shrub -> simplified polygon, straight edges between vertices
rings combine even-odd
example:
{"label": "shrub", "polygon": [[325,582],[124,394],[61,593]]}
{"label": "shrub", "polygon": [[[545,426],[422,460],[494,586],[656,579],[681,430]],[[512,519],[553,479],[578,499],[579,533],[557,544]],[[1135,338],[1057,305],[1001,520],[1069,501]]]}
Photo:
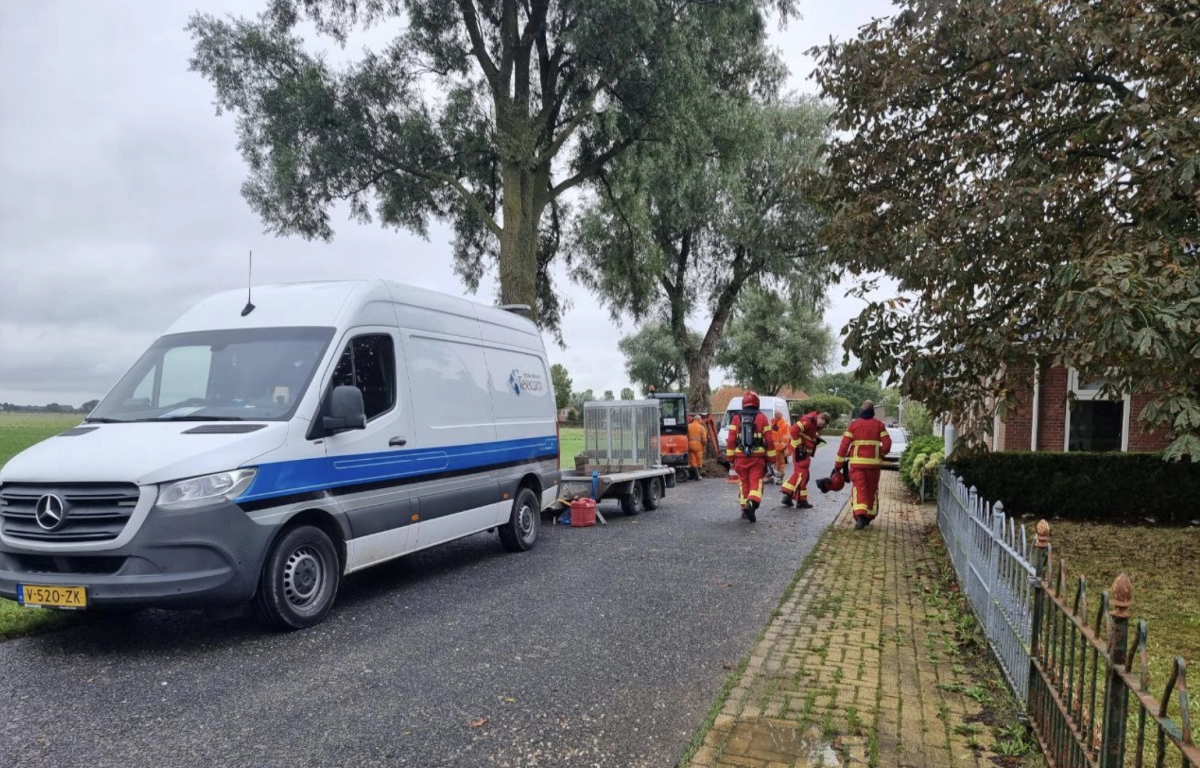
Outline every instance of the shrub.
{"label": "shrub", "polygon": [[854,407],[849,401],[841,397],[830,395],[814,395],[805,400],[792,402],[790,406],[793,418],[814,411],[828,412],[833,423],[838,422],[840,418],[851,413]]}
{"label": "shrub", "polygon": [[905,451],[901,454],[899,462],[899,471],[902,482],[915,492],[918,487],[918,482],[913,480],[912,473],[913,466],[918,456],[924,455],[927,461],[932,456],[936,454],[940,456],[944,447],[943,438],[927,435],[910,438]]}
{"label": "shrub", "polygon": [[1039,517],[1141,523],[1149,517],[1161,523],[1186,523],[1200,516],[1196,502],[1200,495],[1200,464],[1189,462],[1165,462],[1159,453],[1099,453],[1001,452],[953,459],[950,465],[969,486],[975,486],[982,497],[990,501],[1002,501],[1008,514],[1031,514]]}

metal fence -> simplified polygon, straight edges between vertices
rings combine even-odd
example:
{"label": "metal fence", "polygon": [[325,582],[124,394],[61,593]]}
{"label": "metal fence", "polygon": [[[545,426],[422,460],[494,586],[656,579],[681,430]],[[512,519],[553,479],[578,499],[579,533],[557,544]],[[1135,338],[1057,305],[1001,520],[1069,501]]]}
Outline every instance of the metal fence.
{"label": "metal fence", "polygon": [[[948,545],[958,578],[1019,701],[1025,705],[1030,723],[1049,765],[1073,768],[1115,768],[1153,766],[1200,767],[1200,749],[1194,743],[1189,715],[1185,659],[1176,656],[1168,682],[1157,700],[1149,691],[1147,623],[1138,621],[1131,650],[1129,628],[1132,586],[1124,573],[1117,577],[1110,592],[1101,593],[1094,620],[1089,622],[1087,580],[1081,576],[1076,580],[1074,596],[1069,595],[1065,566],[1060,560],[1055,568],[1048,523],[1039,521],[1035,541],[1029,542],[1023,527],[1006,518],[1000,503],[989,505],[949,470],[942,469],[938,506],[939,527]],[[1178,722],[1169,715],[1173,699],[1178,709]]]}
{"label": "metal fence", "polygon": [[657,400],[639,401],[607,401],[587,402],[584,406],[584,450],[590,463],[612,466],[651,467],[660,464],[660,406]]}
{"label": "metal fence", "polygon": [[1031,633],[1033,613],[1033,579],[1035,571],[1031,556],[1031,545],[1024,527],[1006,516],[1000,502],[991,505],[979,498],[973,488],[967,488],[961,479],[943,466],[938,501],[938,525],[949,550],[959,582],[982,626],[989,642],[1018,701],[1025,703],[1029,688]]}

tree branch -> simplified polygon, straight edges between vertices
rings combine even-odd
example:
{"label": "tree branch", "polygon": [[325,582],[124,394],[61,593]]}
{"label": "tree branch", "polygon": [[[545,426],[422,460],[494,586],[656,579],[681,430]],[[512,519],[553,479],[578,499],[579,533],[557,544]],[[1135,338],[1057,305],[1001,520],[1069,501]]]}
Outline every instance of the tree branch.
{"label": "tree branch", "polygon": [[598,174],[611,159],[633,143],[634,139],[623,139],[613,145],[607,150],[583,166],[580,170],[551,189],[549,198],[553,199],[567,190]]}
{"label": "tree branch", "polygon": [[[550,143],[546,150],[541,153],[537,160],[538,164],[551,161],[576,129],[581,125],[586,117],[593,114],[591,110],[594,100],[606,84],[601,80],[591,89],[576,112],[568,123]],[[550,135],[554,129],[548,125],[546,134]]]}
{"label": "tree branch", "polygon": [[500,76],[498,68],[486,50],[486,45],[481,32],[477,15],[473,0],[457,0],[472,46],[472,52],[479,63],[492,89],[494,97],[499,98],[502,92],[500,85]]}
{"label": "tree branch", "polygon": [[400,164],[393,169],[424,179],[441,182],[455,189],[461,197],[481,218],[488,229],[498,237],[502,236],[503,230],[477,196],[465,187],[459,179],[450,174],[422,169],[417,167]]}

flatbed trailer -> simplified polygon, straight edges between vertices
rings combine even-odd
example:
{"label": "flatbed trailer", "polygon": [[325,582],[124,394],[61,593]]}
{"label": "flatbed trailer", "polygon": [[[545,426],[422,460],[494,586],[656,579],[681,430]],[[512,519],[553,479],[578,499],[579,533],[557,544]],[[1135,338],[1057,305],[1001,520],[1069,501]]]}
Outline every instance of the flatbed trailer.
{"label": "flatbed trailer", "polygon": [[566,502],[576,498],[591,498],[598,502],[613,497],[619,501],[622,511],[627,515],[637,515],[643,511],[656,509],[669,488],[673,488],[675,484],[675,469],[666,465],[647,468],[622,468],[617,471],[601,471],[600,467],[581,472],[565,470],[560,475],[560,498]]}
{"label": "flatbed trailer", "polygon": [[560,477],[560,506],[568,505],[575,498],[590,498],[598,502],[608,498],[617,498],[625,515],[634,515],[657,508],[667,489],[675,486],[675,469],[662,462],[660,439],[660,404],[656,399],[644,400],[588,402],[584,404],[584,453],[576,456],[574,469],[562,470]]}

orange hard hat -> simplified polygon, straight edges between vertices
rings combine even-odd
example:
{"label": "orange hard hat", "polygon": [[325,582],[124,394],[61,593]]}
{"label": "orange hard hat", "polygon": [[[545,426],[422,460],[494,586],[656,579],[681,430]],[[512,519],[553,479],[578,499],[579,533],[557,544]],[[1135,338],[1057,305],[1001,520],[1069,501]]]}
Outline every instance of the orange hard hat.
{"label": "orange hard hat", "polygon": [[752,389],[743,394],[742,403],[743,408],[759,408],[760,404],[759,396]]}

